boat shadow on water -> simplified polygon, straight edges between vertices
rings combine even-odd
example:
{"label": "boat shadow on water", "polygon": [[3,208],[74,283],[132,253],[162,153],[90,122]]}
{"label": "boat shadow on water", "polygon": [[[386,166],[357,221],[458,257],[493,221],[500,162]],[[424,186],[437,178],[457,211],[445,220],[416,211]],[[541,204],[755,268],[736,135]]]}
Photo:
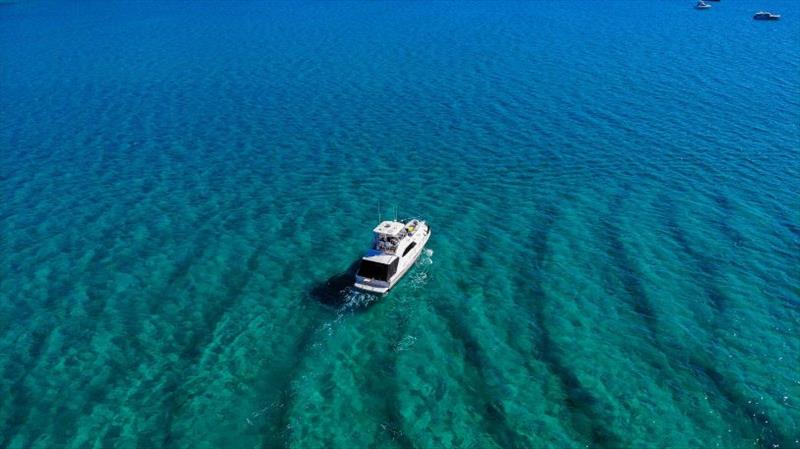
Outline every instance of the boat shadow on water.
{"label": "boat shadow on water", "polygon": [[359,309],[364,309],[378,299],[379,295],[363,292],[353,288],[356,270],[357,271],[360,262],[356,261],[350,265],[346,271],[332,276],[325,281],[314,286],[310,291],[310,295],[313,299],[326,306],[338,309],[346,308]]}

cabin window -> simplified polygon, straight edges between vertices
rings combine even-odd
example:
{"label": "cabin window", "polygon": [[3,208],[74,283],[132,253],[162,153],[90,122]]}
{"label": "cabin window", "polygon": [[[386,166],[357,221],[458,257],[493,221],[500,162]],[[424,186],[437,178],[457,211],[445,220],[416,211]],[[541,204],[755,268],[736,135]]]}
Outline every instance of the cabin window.
{"label": "cabin window", "polygon": [[404,250],[403,255],[404,256],[409,253],[411,249],[412,249],[416,246],[416,242],[412,242],[412,243],[408,245],[408,247]]}
{"label": "cabin window", "polygon": [[362,260],[358,271],[358,275],[367,278],[379,280],[383,281],[387,281],[389,277],[389,265],[367,260]]}
{"label": "cabin window", "polygon": [[373,261],[362,259],[357,273],[359,276],[382,281],[389,281],[396,272],[398,267],[399,258],[394,258],[390,264],[384,264]]}
{"label": "cabin window", "polygon": [[395,258],[389,265],[387,277],[387,280],[394,276],[397,270],[398,266],[399,258]]}

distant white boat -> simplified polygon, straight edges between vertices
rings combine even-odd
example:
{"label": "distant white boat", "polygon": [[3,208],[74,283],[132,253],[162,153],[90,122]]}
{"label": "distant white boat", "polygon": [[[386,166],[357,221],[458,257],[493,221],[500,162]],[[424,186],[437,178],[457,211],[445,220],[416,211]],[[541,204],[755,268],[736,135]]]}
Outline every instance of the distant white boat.
{"label": "distant white boat", "polygon": [[768,12],[760,11],[755,14],[753,18],[755,19],[753,20],[780,20],[781,16],[779,14],[775,14]]}
{"label": "distant white boat", "polygon": [[382,294],[387,292],[397,283],[416,261],[430,237],[431,231],[426,222],[418,219],[413,219],[406,222],[398,221],[382,221],[373,231],[374,235],[372,247],[361,260],[355,279],[355,287],[363,291]]}
{"label": "distant white boat", "polygon": [[712,6],[704,1],[703,0],[699,0],[695,6],[695,9],[703,10],[708,9],[710,9]]}

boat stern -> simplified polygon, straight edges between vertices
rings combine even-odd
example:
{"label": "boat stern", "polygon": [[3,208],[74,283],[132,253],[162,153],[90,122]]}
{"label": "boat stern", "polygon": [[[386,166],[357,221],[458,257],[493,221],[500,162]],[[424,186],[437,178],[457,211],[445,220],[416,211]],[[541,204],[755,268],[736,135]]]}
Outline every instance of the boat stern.
{"label": "boat stern", "polygon": [[354,286],[357,289],[365,292],[377,294],[384,294],[388,292],[391,287],[388,282],[372,279],[357,276]]}
{"label": "boat stern", "polygon": [[399,257],[395,255],[372,252],[362,258],[358,270],[356,274],[354,287],[363,291],[380,294],[388,292],[392,286],[392,280],[398,268]]}

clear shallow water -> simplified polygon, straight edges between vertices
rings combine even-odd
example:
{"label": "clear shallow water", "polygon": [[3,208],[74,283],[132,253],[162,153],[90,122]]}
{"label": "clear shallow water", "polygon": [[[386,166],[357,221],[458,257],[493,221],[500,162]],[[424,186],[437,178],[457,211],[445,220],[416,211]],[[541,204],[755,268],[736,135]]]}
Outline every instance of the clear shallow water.
{"label": "clear shallow water", "polygon": [[[240,4],[23,2],[0,5],[0,448],[165,447],[505,447],[800,447],[800,28],[797,2],[743,0],[717,3],[711,11],[693,11],[691,2],[371,3]],[[427,217],[435,230],[425,258],[389,296],[362,308],[369,298],[343,290],[346,270],[368,243],[377,213],[379,189],[383,206]],[[766,7],[785,15],[780,23],[755,23],[749,16]]]}

